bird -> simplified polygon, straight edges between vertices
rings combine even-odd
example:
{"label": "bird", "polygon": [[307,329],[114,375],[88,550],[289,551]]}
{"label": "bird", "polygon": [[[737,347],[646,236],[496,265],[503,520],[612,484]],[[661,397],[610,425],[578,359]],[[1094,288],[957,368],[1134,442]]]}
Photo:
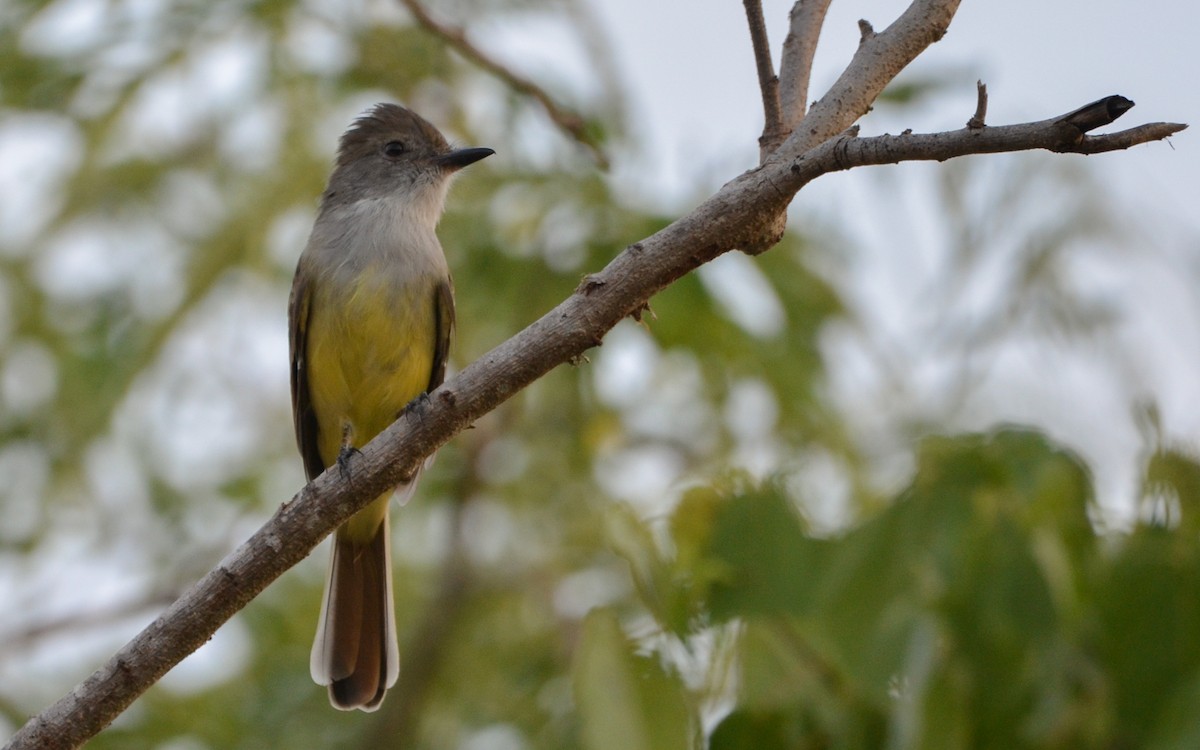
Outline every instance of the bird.
{"label": "bird", "polygon": [[[296,439],[309,482],[333,465],[347,475],[353,454],[395,420],[411,402],[442,383],[455,322],[454,292],[447,262],[436,233],[451,180],[457,171],[494,153],[491,148],[453,148],[433,125],[406,107],[381,102],[358,117],[341,137],[335,163],[309,239],[298,261],[288,305],[291,395]],[[392,587],[389,508],[394,494],[402,504],[412,496],[420,471],[407,482],[377,498],[337,528],[310,663],[312,678],[327,687],[331,705],[342,710],[376,711],[399,675],[399,659]]]}

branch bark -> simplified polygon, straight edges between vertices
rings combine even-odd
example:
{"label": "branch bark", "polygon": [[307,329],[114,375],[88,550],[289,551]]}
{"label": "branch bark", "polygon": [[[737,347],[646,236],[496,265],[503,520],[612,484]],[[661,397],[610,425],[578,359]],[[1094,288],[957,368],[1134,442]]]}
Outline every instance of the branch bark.
{"label": "branch bark", "polygon": [[1036,149],[1095,154],[1167,137],[1186,126],[1167,122],[1145,125],[1109,135],[1088,136],[1084,130],[1105,117],[1115,120],[1127,100],[1112,97],[1055,118],[1019,125],[965,129],[946,133],[859,138],[845,133],[898,71],[944,33],[958,5],[957,0],[917,0],[887,29],[866,40],[834,87],[811,109],[803,124],[759,167],[740,175],[695,209],[653,235],[629,246],[601,271],[585,278],[573,294],[535,323],[479,359],[414,406],[354,458],[349,480],[334,471],[323,474],[281,506],[267,523],[86,680],[19,730],[6,748],[73,748],[95,735],[168,670],[210,638],[216,629],[366,503],[413,473],[426,456],[501,403],[560,364],[577,361],[623,318],[640,313],[654,294],[697,267],[727,251],[762,243],[798,190],[817,176],[858,166],[921,159],[942,160],[967,154]]}
{"label": "branch bark", "polygon": [[[763,163],[765,167],[795,158],[809,149],[843,132],[868,111],[888,83],[924,50],[944,36],[961,0],[913,0],[909,7],[883,32],[865,35],[850,62],[831,88],[808,112],[803,121]],[[742,234],[736,247],[751,255],[764,252],[778,242],[786,226],[786,207],[792,196],[779,194],[784,199],[760,206],[768,212],[756,217],[753,230]]]}
{"label": "branch bark", "polygon": [[763,132],[759,140],[760,148],[760,163],[781,142],[786,135],[780,107],[779,78],[775,75],[761,0],[744,0],[745,7],[756,65],[757,75],[763,102],[764,118]]}
{"label": "branch bark", "polygon": [[802,127],[795,129],[776,154],[782,159],[792,158],[843,131],[867,112],[886,86],[905,67],[930,45],[943,38],[961,0],[914,0],[901,16],[883,31],[863,40],[849,64],[830,89],[811,109],[805,117]]}
{"label": "branch bark", "polygon": [[805,115],[813,61],[826,14],[832,0],[797,0],[790,12],[789,32],[783,44],[780,71],[780,102],[785,133],[790,133],[796,128]]}

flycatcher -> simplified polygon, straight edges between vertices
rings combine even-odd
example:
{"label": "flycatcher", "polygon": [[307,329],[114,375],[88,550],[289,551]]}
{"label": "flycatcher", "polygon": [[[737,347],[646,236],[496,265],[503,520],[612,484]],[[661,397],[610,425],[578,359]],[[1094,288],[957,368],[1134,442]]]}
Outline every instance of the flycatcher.
{"label": "flycatcher", "polygon": [[[352,454],[394,421],[409,402],[443,382],[454,321],[453,291],[448,267],[435,231],[453,173],[495,152],[486,148],[453,149],[433,125],[403,107],[384,103],[357,119],[341,138],[337,157],[310,239],[298,263],[289,304],[290,373],[295,431],[309,481],[335,463],[345,469]],[[397,678],[399,662],[392,589],[388,514],[391,492],[379,497],[337,529],[310,665],[313,680],[327,686],[333,707],[374,711]],[[417,477],[395,490],[402,503],[411,496]]]}

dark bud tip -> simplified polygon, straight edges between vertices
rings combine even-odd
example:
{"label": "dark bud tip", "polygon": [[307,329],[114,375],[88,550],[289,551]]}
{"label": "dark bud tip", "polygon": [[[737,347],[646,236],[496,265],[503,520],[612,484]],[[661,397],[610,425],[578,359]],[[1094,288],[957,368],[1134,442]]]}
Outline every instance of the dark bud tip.
{"label": "dark bud tip", "polygon": [[1108,110],[1114,121],[1136,105],[1133,101],[1125,97],[1119,95],[1115,95],[1108,98]]}
{"label": "dark bud tip", "polygon": [[1086,105],[1062,117],[1058,121],[1074,126],[1082,133],[1086,133],[1096,128],[1110,124],[1127,112],[1134,106],[1134,102],[1120,95],[1112,95]]}

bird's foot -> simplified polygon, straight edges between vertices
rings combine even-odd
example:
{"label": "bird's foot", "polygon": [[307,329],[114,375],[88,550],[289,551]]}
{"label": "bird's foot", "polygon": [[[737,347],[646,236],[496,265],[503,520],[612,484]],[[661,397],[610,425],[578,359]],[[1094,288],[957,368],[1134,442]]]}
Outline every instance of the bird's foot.
{"label": "bird's foot", "polygon": [[431,400],[428,392],[422,392],[403,407],[397,415],[397,418],[410,415],[420,416],[420,413],[425,410]]}
{"label": "bird's foot", "polygon": [[339,473],[346,482],[351,481],[351,460],[354,455],[361,455],[361,450],[349,445],[343,445],[339,452],[336,461],[338,467]]}

